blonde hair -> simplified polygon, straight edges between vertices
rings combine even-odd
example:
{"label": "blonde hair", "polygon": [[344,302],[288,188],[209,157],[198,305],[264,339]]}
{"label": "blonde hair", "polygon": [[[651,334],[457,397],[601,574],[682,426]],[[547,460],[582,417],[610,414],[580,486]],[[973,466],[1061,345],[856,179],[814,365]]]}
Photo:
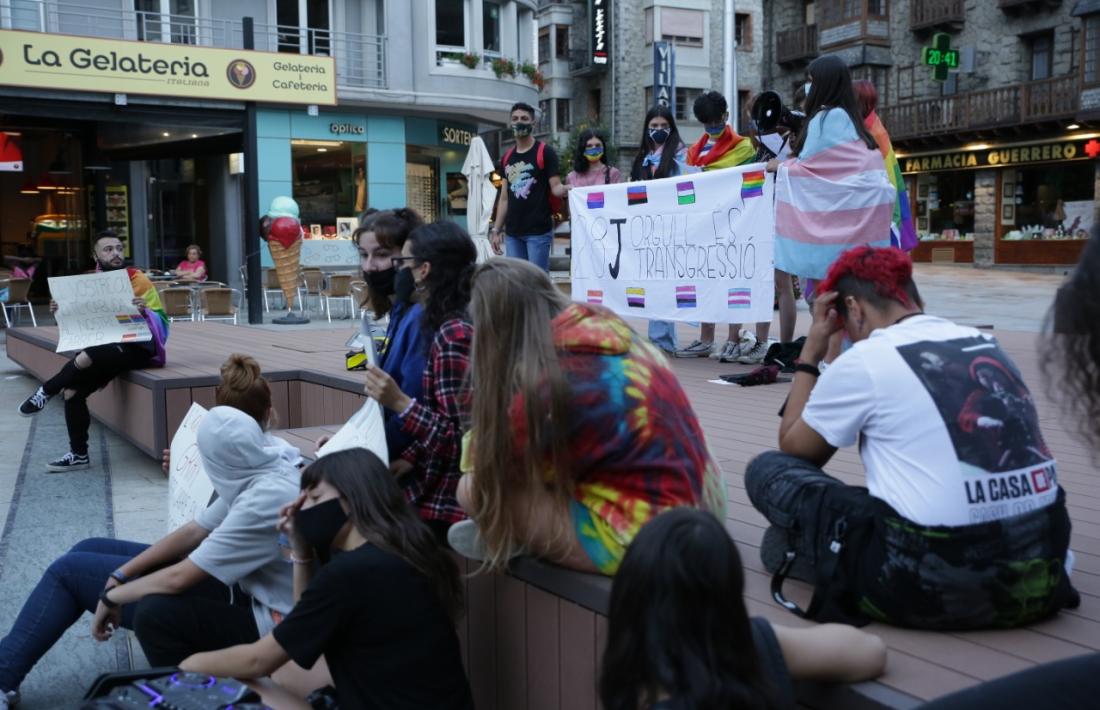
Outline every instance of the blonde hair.
{"label": "blonde hair", "polygon": [[[476,520],[488,551],[487,568],[501,568],[526,541],[519,539],[517,520],[504,498],[521,495],[526,491],[548,486],[563,503],[568,499],[570,487],[567,447],[569,389],[555,348],[551,322],[569,302],[541,270],[525,261],[497,257],[480,266],[473,277],[470,310],[474,328],[471,356],[472,390],[471,426],[474,438],[471,517]],[[509,414],[516,395],[522,396],[527,436],[521,452],[514,449],[515,434]]]}
{"label": "blonde hair", "polygon": [[239,409],[255,419],[262,429],[274,423],[275,416],[272,410],[272,400],[269,384],[262,375],[258,362],[250,356],[234,352],[223,364],[220,369],[222,381],[216,389],[216,404],[220,406],[229,406]]}

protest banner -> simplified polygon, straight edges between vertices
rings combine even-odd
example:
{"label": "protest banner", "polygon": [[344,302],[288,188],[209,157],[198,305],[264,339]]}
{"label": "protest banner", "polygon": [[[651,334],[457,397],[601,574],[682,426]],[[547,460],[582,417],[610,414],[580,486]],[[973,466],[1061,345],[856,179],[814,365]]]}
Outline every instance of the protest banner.
{"label": "protest banner", "polygon": [[316,453],[317,458],[339,451],[358,447],[367,449],[378,456],[382,462],[388,465],[389,459],[381,408],[375,400],[368,400]]}
{"label": "protest banner", "polygon": [[214,494],[214,487],[204,469],[198,448],[197,430],[208,410],[194,402],[173,437],[170,448],[168,532],[172,531],[192,520],[198,513],[209,505]]}
{"label": "protest banner", "polygon": [[78,351],[93,346],[111,343],[151,341],[152,335],[142,315],[133,303],[134,295],[127,270],[119,269],[105,272],[65,277],[50,277],[48,281],[51,297],[58,305],[55,318],[59,328],[59,337],[56,352]]}
{"label": "protest banner", "polygon": [[773,177],[761,163],[646,182],[601,185],[572,189],[569,195],[572,233],[572,291],[574,300],[606,306],[621,315],[652,319],[724,323],[770,321],[773,315],[774,291],[773,243],[774,239]]}

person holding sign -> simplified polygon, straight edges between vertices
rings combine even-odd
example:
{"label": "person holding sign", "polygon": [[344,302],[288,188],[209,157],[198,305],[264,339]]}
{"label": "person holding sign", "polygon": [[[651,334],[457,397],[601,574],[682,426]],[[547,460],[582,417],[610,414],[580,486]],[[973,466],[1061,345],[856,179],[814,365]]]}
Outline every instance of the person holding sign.
{"label": "person holding sign", "polygon": [[575,569],[613,576],[632,538],[644,524],[664,510],[681,506],[700,507],[723,519],[726,497],[721,472],[708,450],[703,431],[680,384],[664,356],[616,315],[601,306],[569,302],[542,271],[516,259],[495,259],[480,266],[473,282],[471,304],[474,326],[471,429],[464,441],[462,479],[458,489],[459,500],[472,519],[453,526],[447,536],[453,548],[468,557],[486,560],[490,568],[502,568],[511,556],[525,551]]}
{"label": "person holding sign", "polygon": [[181,670],[254,679],[271,674],[293,659],[303,668],[313,668],[322,657],[328,663],[339,708],[437,708],[447,710],[473,710],[472,697],[462,664],[455,623],[463,611],[461,580],[453,559],[408,505],[385,463],[364,449],[349,449],[321,457],[302,472],[300,495],[280,511],[279,526],[293,544],[295,607],[275,629],[254,642],[190,656],[180,664]]}
{"label": "person holding sign", "polygon": [[198,442],[202,464],[220,497],[194,519],[152,545],[101,538],[83,540],[51,564],[23,606],[8,635],[0,641],[0,697],[14,693],[34,665],[85,611],[93,612],[92,636],[100,641],[107,640],[118,627],[134,629],[148,659],[155,666],[175,665],[192,653],[254,641],[267,634],[293,605],[291,567],[281,554],[276,527],[279,509],[299,493],[298,449],[264,432],[272,417],[271,392],[254,359],[234,354],[223,366],[214,406],[199,425]]}
{"label": "person holding sign", "polygon": [[[31,416],[43,410],[50,399],[60,393],[64,394],[66,423],[69,439],[69,452],[46,465],[49,473],[89,468],[88,436],[91,420],[86,399],[119,375],[129,370],[163,366],[166,360],[165,349],[168,333],[168,321],[157,291],[144,272],[130,267],[128,273],[133,293],[133,301],[152,334],[152,339],[146,342],[123,342],[98,345],[84,349],[65,364],[57,374],[42,385],[18,407],[22,416]],[[112,271],[124,268],[124,245],[112,230],[104,230],[97,235],[93,247],[97,271]],[[50,301],[51,313],[57,310],[56,302]]]}

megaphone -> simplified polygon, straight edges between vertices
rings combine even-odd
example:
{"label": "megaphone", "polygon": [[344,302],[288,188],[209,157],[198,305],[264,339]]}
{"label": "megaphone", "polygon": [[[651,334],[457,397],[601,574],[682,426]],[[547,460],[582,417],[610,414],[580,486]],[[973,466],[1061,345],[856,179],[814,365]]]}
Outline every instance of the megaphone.
{"label": "megaphone", "polygon": [[781,99],[775,91],[767,91],[760,94],[756,99],[753,105],[751,116],[756,129],[759,134],[766,134],[773,133],[778,128],[783,111],[783,107]]}

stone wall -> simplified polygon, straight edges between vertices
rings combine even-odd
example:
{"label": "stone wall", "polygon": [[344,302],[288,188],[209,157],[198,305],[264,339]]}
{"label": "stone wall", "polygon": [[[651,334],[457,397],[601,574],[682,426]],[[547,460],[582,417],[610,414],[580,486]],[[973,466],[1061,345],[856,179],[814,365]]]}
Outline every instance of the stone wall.
{"label": "stone wall", "polygon": [[999,205],[996,187],[997,181],[997,170],[980,170],[975,173],[974,201],[975,205],[974,246],[974,267],[989,267],[993,265],[996,234],[996,222]]}

